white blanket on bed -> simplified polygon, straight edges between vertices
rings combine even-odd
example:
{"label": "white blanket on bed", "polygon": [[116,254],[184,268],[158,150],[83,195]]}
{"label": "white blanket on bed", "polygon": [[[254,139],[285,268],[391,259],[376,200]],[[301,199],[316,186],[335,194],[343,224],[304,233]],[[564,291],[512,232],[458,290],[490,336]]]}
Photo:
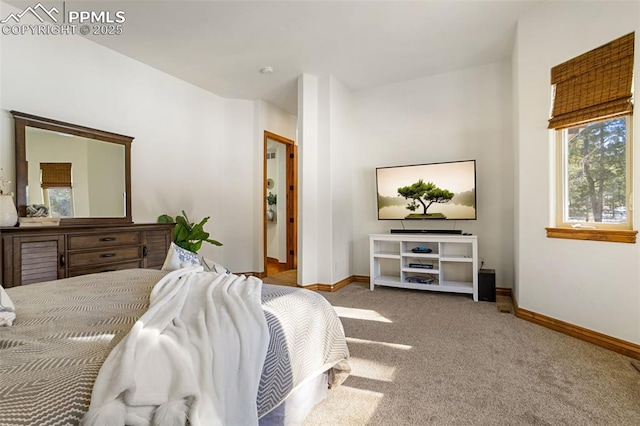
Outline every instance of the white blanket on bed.
{"label": "white blanket on bed", "polygon": [[128,335],[113,349],[101,369],[93,389],[90,409],[84,421],[86,425],[172,425],[185,424],[187,416],[191,425],[256,425],[258,421],[256,403],[258,388],[269,341],[269,334],[261,302],[261,282],[258,278],[202,272],[202,267],[192,267],[171,272],[158,282],[151,293],[149,309],[135,324]]}
{"label": "white blanket on bed", "polygon": [[0,326],[11,326],[16,316],[15,312],[15,308],[13,303],[6,292],[0,284]]}

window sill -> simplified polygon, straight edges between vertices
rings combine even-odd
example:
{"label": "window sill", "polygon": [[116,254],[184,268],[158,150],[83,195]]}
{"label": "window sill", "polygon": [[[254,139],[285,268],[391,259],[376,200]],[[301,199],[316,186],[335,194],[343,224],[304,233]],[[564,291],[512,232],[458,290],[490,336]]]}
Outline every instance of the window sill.
{"label": "window sill", "polygon": [[546,229],[548,238],[572,239],[611,242],[631,243],[635,245],[636,241],[637,230],[616,230],[594,229],[558,228],[548,227]]}

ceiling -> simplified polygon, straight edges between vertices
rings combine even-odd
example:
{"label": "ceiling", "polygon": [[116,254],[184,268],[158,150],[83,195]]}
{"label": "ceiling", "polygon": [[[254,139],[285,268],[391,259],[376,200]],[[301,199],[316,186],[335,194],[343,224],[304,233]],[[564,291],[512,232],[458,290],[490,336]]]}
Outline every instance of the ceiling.
{"label": "ceiling", "polygon": [[[223,97],[265,100],[297,116],[297,78],[302,72],[321,76],[332,75],[352,90],[356,91],[499,61],[510,58],[518,18],[543,1],[443,0],[401,1],[300,1],[117,1],[87,2],[92,9],[123,10],[126,14],[123,34],[118,36],[92,36],[93,41]],[[272,74],[260,74],[259,69],[268,66],[275,68]]]}

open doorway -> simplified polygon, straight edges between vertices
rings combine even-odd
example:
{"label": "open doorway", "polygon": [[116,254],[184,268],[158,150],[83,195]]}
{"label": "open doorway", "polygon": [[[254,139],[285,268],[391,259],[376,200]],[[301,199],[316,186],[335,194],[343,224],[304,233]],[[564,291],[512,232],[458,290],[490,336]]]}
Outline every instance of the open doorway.
{"label": "open doorway", "polygon": [[264,187],[263,207],[264,251],[264,276],[269,276],[281,272],[295,270],[297,265],[297,148],[294,141],[267,131],[264,131]]}

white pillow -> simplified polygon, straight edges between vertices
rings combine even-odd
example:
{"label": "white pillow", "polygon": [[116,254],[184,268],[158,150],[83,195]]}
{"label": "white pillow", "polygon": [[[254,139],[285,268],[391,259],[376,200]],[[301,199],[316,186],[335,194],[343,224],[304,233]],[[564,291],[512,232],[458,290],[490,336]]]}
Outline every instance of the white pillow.
{"label": "white pillow", "polygon": [[222,265],[210,259],[206,258],[203,256],[200,258],[201,264],[206,272],[215,272],[221,274],[230,274],[230,270]]}
{"label": "white pillow", "polygon": [[200,266],[200,260],[197,254],[189,251],[178,246],[172,242],[167,254],[165,261],[161,269],[165,271],[171,271],[191,266]]}
{"label": "white pillow", "polygon": [[0,326],[11,326],[16,316],[15,312],[15,308],[13,303],[6,292],[0,284]]}

